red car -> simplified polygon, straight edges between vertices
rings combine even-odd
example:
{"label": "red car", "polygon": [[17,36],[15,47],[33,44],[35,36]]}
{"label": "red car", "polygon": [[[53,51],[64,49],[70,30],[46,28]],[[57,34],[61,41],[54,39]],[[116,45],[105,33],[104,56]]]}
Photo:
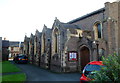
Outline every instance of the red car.
{"label": "red car", "polygon": [[84,67],[82,75],[80,79],[80,83],[86,83],[92,80],[94,80],[89,78],[88,79],[87,75],[92,74],[93,71],[100,71],[101,67],[105,67],[104,66],[102,63],[102,61],[94,61],[90,62]]}

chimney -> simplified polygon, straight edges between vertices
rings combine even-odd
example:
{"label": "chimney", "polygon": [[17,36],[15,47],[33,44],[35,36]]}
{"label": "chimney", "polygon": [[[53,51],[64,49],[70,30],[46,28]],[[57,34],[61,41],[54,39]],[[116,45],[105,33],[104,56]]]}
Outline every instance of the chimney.
{"label": "chimney", "polygon": [[6,40],[6,38],[3,39]]}

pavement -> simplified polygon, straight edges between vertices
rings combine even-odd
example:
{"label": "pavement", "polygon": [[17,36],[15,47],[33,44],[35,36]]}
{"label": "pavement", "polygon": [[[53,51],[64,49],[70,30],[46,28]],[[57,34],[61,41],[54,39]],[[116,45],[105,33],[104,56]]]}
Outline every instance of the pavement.
{"label": "pavement", "polygon": [[30,64],[15,64],[13,61],[12,63],[14,64],[22,70],[22,72],[24,72],[26,74],[27,78],[27,83],[32,82],[39,82],[37,83],[41,82],[39,83],[44,82],[49,82],[47,83],[53,82],[51,83],[56,82],[70,82],[68,83],[73,82],[75,83],[76,82],[77,83],[81,80],[79,80],[81,76],[81,74],[79,73],[56,73],[52,72],[49,70],[43,69],[37,66]]}

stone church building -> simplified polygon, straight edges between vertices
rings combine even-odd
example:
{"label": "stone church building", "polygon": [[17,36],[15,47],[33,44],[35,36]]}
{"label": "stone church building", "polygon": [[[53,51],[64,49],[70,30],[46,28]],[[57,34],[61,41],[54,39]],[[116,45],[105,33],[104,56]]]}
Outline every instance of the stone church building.
{"label": "stone church building", "polygon": [[[70,72],[81,71],[88,62],[92,61],[101,60],[101,57],[104,56],[106,57],[107,56],[110,54],[117,53],[117,55],[120,54],[120,36],[119,38],[120,32],[120,2],[118,1],[112,3],[108,2],[105,3],[105,7],[98,10],[92,12],[88,14],[70,21],[66,23],[60,22],[56,17],[55,19],[52,28],[48,28],[44,25],[43,29],[41,33],[41,37],[39,37],[41,41],[40,40],[41,46],[40,60],[39,62],[43,65],[39,65],[44,68],[47,68],[53,71],[60,72]],[[30,41],[32,39],[35,39],[30,37]],[[33,55],[34,57],[34,52]]]}
{"label": "stone church building", "polygon": [[34,37],[34,64],[40,66],[41,54],[41,39],[42,33],[37,30],[36,31]]}
{"label": "stone church building", "polygon": [[48,68],[49,69],[50,68],[50,64],[51,52],[51,30],[52,29],[48,28],[47,27],[45,24],[42,31],[41,42],[41,61],[40,61],[41,63],[41,67],[44,68]]}

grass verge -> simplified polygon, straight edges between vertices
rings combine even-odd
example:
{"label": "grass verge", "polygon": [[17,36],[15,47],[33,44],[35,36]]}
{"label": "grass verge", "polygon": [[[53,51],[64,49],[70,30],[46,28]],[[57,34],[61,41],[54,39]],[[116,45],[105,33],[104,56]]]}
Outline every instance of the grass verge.
{"label": "grass verge", "polygon": [[[2,65],[2,68],[0,68],[0,73],[18,72],[21,71],[21,70],[14,65],[14,64],[11,64],[9,61],[3,61],[3,62],[0,62],[0,67]],[[1,70],[2,69],[2,70]],[[1,72],[2,71],[2,72]]]}
{"label": "grass verge", "polygon": [[[8,73],[8,75],[4,75],[0,76],[0,83],[2,82],[3,83],[24,83],[26,81],[26,77],[25,73],[14,74],[15,71],[16,72],[20,72],[21,70],[13,64],[8,61],[2,61],[4,62],[0,62],[0,67],[3,67],[1,68],[0,69],[0,73]],[[10,74],[9,76],[10,71],[12,73],[13,71],[13,74]]]}
{"label": "grass verge", "polygon": [[[22,83],[26,81],[26,75],[23,73],[19,74],[7,75],[2,76],[2,83],[6,82],[4,83],[9,82],[10,82],[13,83],[11,82],[19,83],[17,82]],[[1,78],[1,77],[0,76],[0,78]]]}

